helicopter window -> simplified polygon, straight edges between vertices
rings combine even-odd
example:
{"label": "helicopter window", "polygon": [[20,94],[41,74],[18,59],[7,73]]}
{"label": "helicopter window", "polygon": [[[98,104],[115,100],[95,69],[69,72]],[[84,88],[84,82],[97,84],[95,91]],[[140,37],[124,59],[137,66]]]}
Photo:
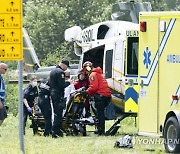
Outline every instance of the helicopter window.
{"label": "helicopter window", "polygon": [[99,47],[98,47],[88,51],[84,53],[83,62],[84,63],[86,61],[90,61],[92,62],[94,67],[98,67],[98,66],[102,68],[103,70],[103,64],[104,50],[104,45]]}
{"label": "helicopter window", "polygon": [[106,34],[109,29],[110,28],[106,25],[102,25],[100,26],[99,26],[98,30],[97,39],[104,39]]}
{"label": "helicopter window", "polygon": [[138,37],[130,37],[128,38],[127,51],[127,74],[137,75],[138,73]]}
{"label": "helicopter window", "polygon": [[113,54],[113,50],[108,50],[106,51],[105,64],[105,77],[107,78],[111,78],[112,76],[112,61],[113,57],[112,59]]}

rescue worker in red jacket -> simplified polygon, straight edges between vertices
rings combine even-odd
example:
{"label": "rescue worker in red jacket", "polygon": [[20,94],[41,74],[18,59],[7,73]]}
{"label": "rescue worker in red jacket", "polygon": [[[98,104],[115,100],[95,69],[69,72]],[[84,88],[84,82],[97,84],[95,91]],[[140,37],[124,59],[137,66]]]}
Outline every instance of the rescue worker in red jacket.
{"label": "rescue worker in red jacket", "polygon": [[[78,73],[78,80],[77,80],[74,82],[74,86],[76,90],[82,87],[85,87],[86,90],[89,86],[89,84],[88,77],[84,74],[83,70],[80,70]],[[89,117],[90,115],[90,111],[89,113],[90,108],[89,101],[87,97],[87,100],[84,105],[85,107],[86,115],[84,116]]]}
{"label": "rescue worker in red jacket", "polygon": [[97,129],[98,129],[96,133],[99,135],[105,135],[105,116],[104,112],[105,108],[109,103],[111,99],[111,93],[106,80],[102,73],[102,69],[99,67],[93,68],[93,66],[91,62],[88,61],[83,64],[84,71],[89,74],[89,84],[90,82],[89,88],[84,92],[84,96],[86,94],[94,96],[95,104],[95,106],[97,110],[97,116],[98,122]]}

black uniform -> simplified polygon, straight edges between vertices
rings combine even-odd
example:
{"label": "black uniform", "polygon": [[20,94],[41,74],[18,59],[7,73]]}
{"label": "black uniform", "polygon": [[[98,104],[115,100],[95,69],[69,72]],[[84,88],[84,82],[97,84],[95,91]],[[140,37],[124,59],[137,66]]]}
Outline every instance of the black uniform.
{"label": "black uniform", "polygon": [[40,83],[39,88],[40,92],[39,90],[38,100],[38,104],[44,117],[45,121],[45,129],[44,136],[49,136],[50,132],[51,134],[52,124],[51,118],[52,114],[52,110],[50,102],[50,88],[49,83],[47,79],[43,79]]}
{"label": "black uniform", "polygon": [[64,90],[67,85],[66,86],[65,79],[65,74],[61,67],[59,66],[56,67],[56,68],[51,71],[50,76],[50,93],[53,105],[54,113],[54,120],[52,130],[52,137],[64,136],[63,135],[61,131],[62,117],[62,113],[65,106],[64,95]]}
{"label": "black uniform", "polygon": [[[36,86],[34,87],[33,88],[31,84],[27,85],[29,86],[24,90],[24,98],[27,100],[29,107],[33,107],[34,105],[34,101],[35,99],[38,95],[38,90]],[[24,117],[23,115],[24,123],[24,131],[25,129],[25,128],[27,120],[28,115],[31,116],[32,116],[32,113],[28,112],[28,111],[25,105],[24,104],[23,110],[24,108]]]}

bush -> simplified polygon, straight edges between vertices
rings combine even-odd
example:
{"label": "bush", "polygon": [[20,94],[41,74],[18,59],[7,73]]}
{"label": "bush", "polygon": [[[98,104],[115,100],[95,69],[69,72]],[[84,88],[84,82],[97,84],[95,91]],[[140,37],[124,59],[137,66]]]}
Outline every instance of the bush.
{"label": "bush", "polygon": [[17,116],[18,110],[18,85],[16,84],[6,84],[6,93],[5,104],[9,107],[8,114],[13,114],[13,116]]}

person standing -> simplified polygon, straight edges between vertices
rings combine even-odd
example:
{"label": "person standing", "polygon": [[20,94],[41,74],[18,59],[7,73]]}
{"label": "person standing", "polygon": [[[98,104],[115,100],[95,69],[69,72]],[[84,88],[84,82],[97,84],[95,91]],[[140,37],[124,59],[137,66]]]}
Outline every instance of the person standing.
{"label": "person standing", "polygon": [[45,128],[44,135],[45,137],[50,135],[52,128],[52,110],[50,100],[50,88],[48,79],[42,79],[39,85],[38,103],[39,108],[40,107],[43,117],[44,115],[45,123]]}
{"label": "person standing", "polygon": [[64,91],[66,86],[68,86],[65,82],[65,75],[64,71],[66,71],[69,66],[69,61],[65,60],[62,60],[58,66],[50,72],[50,93],[52,101],[54,113],[54,119],[52,129],[52,137],[54,138],[63,137],[63,134],[61,130],[62,120],[62,116],[63,110],[65,107]]}
{"label": "person standing", "polygon": [[24,113],[23,117],[24,121],[24,135],[25,133],[25,129],[28,115],[29,117],[32,116],[32,107],[34,106],[35,100],[36,99],[38,95],[37,82],[37,77],[35,76],[31,76],[30,79],[30,81],[28,85],[24,90],[24,97],[23,101],[24,105],[23,107]]}
{"label": "person standing", "polygon": [[7,117],[7,113],[5,105],[5,84],[2,76],[1,75],[6,73],[8,66],[4,63],[0,63],[0,127],[1,125],[6,117]]}
{"label": "person standing", "polygon": [[98,121],[97,130],[96,134],[101,135],[105,135],[105,114],[104,112],[105,108],[109,103],[111,99],[111,93],[106,80],[102,73],[102,69],[99,67],[93,68],[93,66],[91,62],[88,61],[83,64],[84,70],[89,76],[89,83],[90,83],[89,87],[86,91],[85,90],[83,95],[87,95],[86,94],[94,96],[95,104],[95,106],[97,110],[97,117]]}

